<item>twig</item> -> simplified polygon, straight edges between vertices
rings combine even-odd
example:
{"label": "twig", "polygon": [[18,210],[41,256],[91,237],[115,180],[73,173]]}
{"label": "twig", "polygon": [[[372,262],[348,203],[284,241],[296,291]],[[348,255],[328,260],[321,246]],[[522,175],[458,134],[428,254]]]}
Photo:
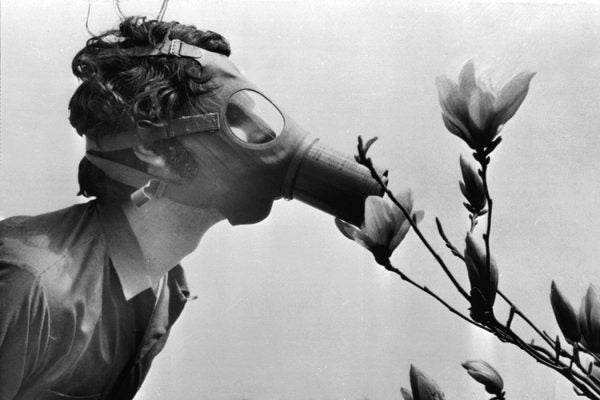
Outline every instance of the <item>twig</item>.
{"label": "twig", "polygon": [[469,318],[453,307],[438,295],[432,291],[427,287],[419,284],[413,280],[400,270],[392,265],[388,258],[387,263],[382,264],[385,269],[396,274],[403,280],[407,282],[435,299],[447,308],[449,311],[458,316],[462,319],[475,326],[489,332],[493,332],[491,329],[481,324],[476,322]]}
{"label": "twig", "polygon": [[513,309],[515,314],[517,315],[522,319],[541,337],[550,347],[554,348],[556,343],[552,340],[542,331],[523,313],[520,310],[503,292],[498,289],[497,292],[500,297]]}
{"label": "twig", "polygon": [[441,221],[436,216],[436,224],[438,231],[438,232],[448,248],[450,249],[451,253],[465,263],[465,259],[462,253],[460,253],[457,249],[451,242],[448,238],[444,231]]}
{"label": "twig", "polygon": [[[470,302],[470,297],[466,291],[458,282],[446,265],[441,257],[432,247],[424,236],[411,216],[403,206],[395,197],[389,189],[377,171],[376,171],[370,158],[365,157],[361,159],[361,163],[367,167],[370,170],[371,174],[391,200],[402,212],[421,241],[438,263],[449,278],[455,287],[466,300]],[[359,143],[363,143],[361,139]]]}

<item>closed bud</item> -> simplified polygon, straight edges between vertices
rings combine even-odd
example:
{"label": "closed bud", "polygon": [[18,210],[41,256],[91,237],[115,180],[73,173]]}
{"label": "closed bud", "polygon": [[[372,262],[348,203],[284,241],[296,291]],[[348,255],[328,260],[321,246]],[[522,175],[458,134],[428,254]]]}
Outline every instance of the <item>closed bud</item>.
{"label": "closed bud", "polygon": [[461,155],[460,158],[460,164],[462,177],[463,181],[459,183],[461,191],[470,206],[470,210],[473,214],[478,215],[482,213],[486,206],[487,202],[482,178],[477,172]]}
{"label": "closed bud", "polygon": [[493,308],[498,286],[498,271],[494,261],[490,256],[490,262],[488,267],[485,249],[476,242],[472,235],[468,233],[466,239],[466,247],[464,256],[471,287],[470,295],[471,305],[471,317],[476,321],[484,324],[490,322],[493,316]]}
{"label": "closed bud", "polygon": [[428,377],[415,366],[411,365],[410,372],[410,378],[413,400],[441,400],[445,399],[445,396],[435,381]]}
{"label": "closed bud", "polygon": [[462,363],[462,366],[467,370],[468,374],[478,382],[484,385],[487,392],[498,397],[502,396],[504,383],[502,378],[498,372],[488,363],[482,360],[473,360]]}
{"label": "closed bud", "polygon": [[590,285],[582,301],[578,317],[582,339],[582,343],[589,351],[600,354],[600,300],[594,286]]}
{"label": "closed bud", "polygon": [[551,287],[550,299],[553,311],[557,322],[561,331],[568,342],[573,343],[580,341],[581,335],[578,319],[574,309],[572,306],[562,294],[553,280]]}

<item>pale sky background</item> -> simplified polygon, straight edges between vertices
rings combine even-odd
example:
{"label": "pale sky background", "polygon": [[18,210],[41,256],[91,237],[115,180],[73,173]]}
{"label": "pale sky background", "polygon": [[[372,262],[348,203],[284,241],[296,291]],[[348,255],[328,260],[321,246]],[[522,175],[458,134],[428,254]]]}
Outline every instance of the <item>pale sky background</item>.
{"label": "pale sky background", "polygon": [[[378,164],[389,168],[393,189],[413,188],[417,207],[427,212],[421,227],[464,283],[467,273],[447,252],[435,232],[434,216],[440,216],[450,237],[461,249],[468,224],[459,189],[459,153],[469,155],[467,147],[443,128],[434,77],[444,74],[454,78],[467,59],[502,83],[521,70],[537,71],[527,100],[503,132],[504,140],[494,155],[491,167],[491,191],[496,203],[492,245],[500,270],[500,287],[542,328],[558,334],[548,299],[552,278],[577,307],[589,283],[600,284],[600,206],[600,112],[600,4],[577,2],[530,3],[357,1],[260,1],[172,0],[165,18],[220,32],[231,41],[234,61],[260,87],[307,129],[344,152],[353,153],[357,135],[381,137],[371,153]],[[189,303],[136,399],[295,400],[400,399],[399,386],[408,386],[408,370],[412,362],[440,383],[449,400],[490,398],[460,367],[460,361],[485,358],[503,374],[509,399],[577,399],[569,384],[511,347],[453,317],[439,305],[376,265],[365,250],[338,234],[332,218],[298,202],[279,201],[268,220],[252,226],[232,227],[223,222],[208,232],[197,251],[183,261],[196,300]],[[76,170],[84,145],[68,124],[67,103],[77,84],[70,71],[71,58],[89,36],[85,29],[86,1],[2,1],[1,68],[0,216],[42,213],[71,205],[77,198]],[[468,308],[412,233],[393,256],[393,262],[411,276],[438,291],[462,309]],[[109,0],[93,0],[89,28],[97,33],[119,22]],[[156,16],[162,1],[121,0],[123,12]]]}

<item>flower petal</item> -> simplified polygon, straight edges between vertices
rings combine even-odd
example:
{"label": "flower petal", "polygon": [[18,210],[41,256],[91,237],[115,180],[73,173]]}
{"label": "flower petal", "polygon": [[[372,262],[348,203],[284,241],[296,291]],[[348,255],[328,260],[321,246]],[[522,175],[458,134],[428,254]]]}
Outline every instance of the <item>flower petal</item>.
{"label": "flower petal", "polygon": [[413,196],[412,191],[411,189],[407,189],[397,193],[395,196],[399,203],[403,205],[403,206],[409,214],[411,213],[413,205]]}
{"label": "flower petal", "polygon": [[[388,246],[390,253],[393,252],[404,239],[410,230],[411,226],[409,221],[405,217],[400,224],[398,229],[395,233]],[[412,214],[413,221],[417,224],[422,220],[424,216],[424,211],[420,210]]]}
{"label": "flower petal", "polygon": [[424,212],[423,210],[419,210],[414,213],[413,214],[413,221],[418,225],[424,217]]}
{"label": "flower petal", "polygon": [[354,240],[354,236],[355,232],[359,230],[357,227],[342,220],[341,219],[335,218],[335,222],[336,226],[341,233],[346,237],[349,239]]}
{"label": "flower petal", "polygon": [[453,82],[448,78],[444,76],[436,77],[436,84],[438,91],[438,96],[440,104],[444,113],[452,115],[456,117],[464,114],[464,110],[466,109],[466,105],[460,94],[460,91],[456,83]]}
{"label": "flower petal", "polygon": [[388,247],[390,254],[394,251],[403,240],[410,229],[410,223],[406,218],[399,226],[398,230],[396,231],[389,244],[388,243]]}
{"label": "flower petal", "polygon": [[504,86],[495,102],[496,117],[494,123],[495,126],[499,126],[505,124],[508,120],[512,118],[524,100],[528,92],[530,81],[536,73],[526,72],[521,72],[515,76]]}
{"label": "flower petal", "polygon": [[495,114],[494,111],[494,97],[492,94],[478,87],[473,90],[468,104],[469,116],[471,120],[477,129],[486,133]]}
{"label": "flower petal", "polygon": [[354,241],[356,242],[366,249],[371,250],[372,250],[376,243],[374,243],[372,239],[364,232],[360,230],[356,230],[354,234]]}
{"label": "flower petal", "polygon": [[468,60],[463,66],[459,75],[459,87],[463,98],[469,98],[472,92],[477,86],[475,74],[475,69],[473,60]]}
{"label": "flower petal", "polygon": [[472,148],[472,138],[470,133],[463,123],[456,118],[448,114],[442,113],[442,117],[444,124],[448,131],[465,141]]}
{"label": "flower petal", "polygon": [[386,201],[386,200],[378,196],[369,196],[365,202],[365,225],[363,232],[371,239],[373,243],[387,246],[395,229],[395,219],[391,207]]}
{"label": "flower petal", "polygon": [[371,249],[374,243],[363,231],[355,226],[337,218],[336,217],[335,222],[336,226],[341,233],[346,237],[356,242],[366,249]]}

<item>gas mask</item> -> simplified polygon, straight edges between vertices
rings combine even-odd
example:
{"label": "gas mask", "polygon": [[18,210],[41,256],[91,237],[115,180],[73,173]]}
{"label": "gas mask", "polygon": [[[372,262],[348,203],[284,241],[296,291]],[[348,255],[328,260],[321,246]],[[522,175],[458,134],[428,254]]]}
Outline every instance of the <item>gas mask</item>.
{"label": "gas mask", "polygon": [[135,129],[101,137],[95,141],[87,138],[87,149],[96,152],[120,150],[162,139],[176,137],[193,156],[199,166],[198,173],[188,182],[169,182],[135,169],[88,152],[85,156],[110,178],[139,189],[132,194],[132,201],[139,206],[154,197],[164,196],[174,201],[191,207],[216,208],[227,218],[232,225],[254,223],[267,217],[275,200],[281,198],[296,199],[356,225],[362,224],[364,213],[364,202],[367,196],[382,194],[381,186],[371,177],[369,170],[351,158],[338,153],[312,137],[249,82],[226,56],[193,46],[177,40],[166,39],[158,48],[135,48],[125,49],[130,55],[143,57],[161,55],[192,58],[202,66],[201,74],[206,77],[206,93],[200,99],[202,114],[187,116],[172,120],[167,124],[156,124],[146,121],[138,122]]}

